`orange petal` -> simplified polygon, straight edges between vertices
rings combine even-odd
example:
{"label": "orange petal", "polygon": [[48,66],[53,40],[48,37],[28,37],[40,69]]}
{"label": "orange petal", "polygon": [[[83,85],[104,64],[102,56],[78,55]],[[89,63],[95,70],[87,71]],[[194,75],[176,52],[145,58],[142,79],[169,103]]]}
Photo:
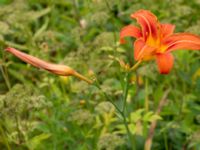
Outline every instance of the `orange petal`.
{"label": "orange petal", "polygon": [[142,29],[142,33],[145,40],[146,40],[148,36],[152,36],[153,38],[157,38],[158,36],[158,28],[160,25],[158,21],[156,16],[152,13],[150,11],[144,10],[140,10],[136,12],[132,14],[131,13],[131,17],[137,20],[137,21],[140,25]]}
{"label": "orange petal", "polygon": [[172,34],[173,34],[175,27],[175,25],[169,24],[161,24],[161,30],[162,38],[164,38]]}
{"label": "orange petal", "polygon": [[19,51],[13,48],[7,48],[6,50],[11,53],[25,62],[30,64],[36,67],[44,69],[49,71],[55,74],[60,75],[66,76],[73,75],[73,74],[75,71],[69,67],[68,66],[55,64],[49,63],[42,60],[33,56],[27,54]]}
{"label": "orange petal", "polygon": [[173,66],[174,62],[174,58],[172,54],[170,53],[161,53],[156,55],[156,59],[159,71],[161,74],[168,74],[171,70]]}
{"label": "orange petal", "polygon": [[129,36],[132,37],[138,38],[142,36],[141,30],[139,28],[132,25],[127,25],[129,26],[125,26],[124,29],[123,27],[120,33],[120,42],[121,44],[125,43],[125,42],[124,38]]}
{"label": "orange petal", "polygon": [[19,51],[13,48],[9,48],[11,47],[8,48],[5,50],[11,53],[25,62],[30,64],[36,67],[44,69],[52,73],[63,76],[74,76],[89,83],[90,84],[92,84],[92,81],[83,76],[71,68],[67,66],[58,64],[55,64],[49,63],[33,56],[27,54]]}
{"label": "orange petal", "polygon": [[136,60],[140,60],[144,58],[144,57],[148,57],[148,58],[152,56],[152,54],[155,49],[155,48],[149,46],[145,43],[143,39],[139,39],[135,41],[134,44],[134,59]]}
{"label": "orange petal", "polygon": [[166,45],[167,46],[166,51],[178,50],[179,49],[184,49],[199,50],[200,48],[200,37],[193,34],[185,33],[179,33],[166,37],[163,41],[163,45]]}

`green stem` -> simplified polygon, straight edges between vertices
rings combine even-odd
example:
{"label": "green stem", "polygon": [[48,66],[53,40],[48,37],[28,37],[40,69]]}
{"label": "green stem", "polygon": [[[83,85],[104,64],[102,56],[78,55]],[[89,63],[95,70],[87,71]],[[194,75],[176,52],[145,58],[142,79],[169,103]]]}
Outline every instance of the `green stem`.
{"label": "green stem", "polygon": [[123,97],[123,101],[122,99],[123,103],[123,107],[122,111],[125,115],[126,106],[126,103],[128,94],[129,86],[129,80],[128,82],[129,78],[129,73],[127,72],[125,76],[125,83],[123,93],[124,91]]}
{"label": "green stem", "polygon": [[[107,94],[107,93],[104,92],[97,81],[96,81],[94,85],[101,91],[104,96],[109,102],[113,104],[113,105],[120,114],[123,119],[123,122],[125,126],[128,136],[130,144],[131,148],[132,147],[132,140],[131,133],[128,126],[128,122],[127,124],[125,113],[122,111],[120,109],[113,101]],[[125,94],[123,95],[125,95],[123,99],[126,98],[127,98],[127,94],[126,93],[128,93],[128,88],[127,88]],[[135,150],[135,148],[133,148],[131,149]],[[124,103],[125,105],[127,104],[125,103]]]}
{"label": "green stem", "polygon": [[135,143],[135,141],[131,134],[131,132],[130,132],[126,118],[126,109],[127,99],[129,88],[129,72],[126,72],[125,77],[125,83],[123,93],[124,93],[122,98],[123,104],[122,114],[120,115],[122,115],[124,124],[128,135],[130,146],[133,150],[136,150]]}
{"label": "green stem", "polygon": [[121,115],[122,113],[122,111],[120,109],[113,101],[107,94],[107,92],[106,94],[100,86],[99,82],[96,80],[96,83],[95,81],[93,85],[97,87],[102,93],[107,100],[111,103],[113,104],[113,105]]}
{"label": "green stem", "polygon": [[145,82],[145,109],[147,113],[149,109],[149,104],[148,91],[148,79],[146,77]]}
{"label": "green stem", "polygon": [[165,146],[165,150],[168,150],[168,143],[166,133],[166,131],[164,131],[163,135],[164,133],[164,140]]}
{"label": "green stem", "polygon": [[126,129],[126,133],[127,132],[130,145],[130,146],[132,150],[136,150],[135,145],[133,142],[133,139],[130,131],[128,125],[126,118],[127,117],[123,114],[125,113],[123,113],[121,114],[123,118],[123,122]]}
{"label": "green stem", "polygon": [[126,119],[126,105],[128,93],[129,87],[129,76],[130,72],[136,70],[136,69],[142,61],[138,61],[133,67],[132,66],[128,72],[126,72],[125,79],[125,83],[123,91],[123,95],[122,99],[123,105],[122,110],[116,105],[112,99],[112,98],[109,97],[106,92],[104,92],[100,86],[99,82],[98,81],[97,79],[96,82],[91,83],[98,88],[103,94],[106,99],[114,105],[114,106],[120,114],[123,119],[123,122],[127,132],[129,141],[130,142],[130,146],[132,150],[136,150],[136,144],[134,136],[133,138],[132,136],[128,126],[128,123]]}

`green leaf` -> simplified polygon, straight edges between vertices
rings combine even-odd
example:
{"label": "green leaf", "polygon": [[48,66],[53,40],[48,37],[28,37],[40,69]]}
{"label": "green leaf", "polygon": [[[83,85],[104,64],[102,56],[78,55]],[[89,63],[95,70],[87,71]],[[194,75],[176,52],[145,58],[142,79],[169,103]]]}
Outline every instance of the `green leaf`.
{"label": "green leaf", "polygon": [[42,142],[42,141],[47,139],[52,135],[47,133],[42,133],[42,134],[34,136],[34,137],[27,142],[26,146],[31,150],[37,149],[37,148]]}
{"label": "green leaf", "polygon": [[134,123],[141,119],[142,118],[142,114],[144,111],[144,109],[138,109],[137,111],[133,112],[130,114],[131,122],[135,122]]}

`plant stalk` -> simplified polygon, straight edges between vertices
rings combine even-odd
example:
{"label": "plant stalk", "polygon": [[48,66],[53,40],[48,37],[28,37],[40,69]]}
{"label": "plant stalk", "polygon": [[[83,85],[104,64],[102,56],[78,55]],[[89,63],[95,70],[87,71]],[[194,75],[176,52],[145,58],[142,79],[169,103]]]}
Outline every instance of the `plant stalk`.
{"label": "plant stalk", "polygon": [[76,71],[73,75],[78,78],[85,81],[89,84],[92,84],[93,82],[93,81],[80,74],[77,72]]}
{"label": "plant stalk", "polygon": [[[122,110],[113,102],[112,98],[109,97],[106,92],[104,92],[100,86],[99,82],[96,79],[96,82],[90,82],[90,81],[87,83],[92,84],[98,88],[103,94],[106,99],[113,104],[116,109],[120,114],[123,119],[123,122],[127,132],[130,145],[130,146],[132,150],[136,150],[136,145],[135,145],[136,143],[134,137],[132,137],[130,130],[128,126],[128,123],[126,119],[126,109],[127,99],[129,88],[129,80],[130,72],[135,70],[137,69],[139,65],[142,61],[138,61],[135,65],[128,70],[127,71],[125,75],[125,79],[123,93],[122,101],[123,103]],[[85,81],[87,82],[86,79]]]}
{"label": "plant stalk", "polygon": [[[157,120],[156,120],[151,123],[149,131],[148,136],[145,142],[145,148],[143,149],[147,150],[150,150],[152,145],[153,138],[155,130],[157,124]],[[159,115],[163,107],[166,103],[167,101],[167,97],[170,91],[170,89],[166,90],[163,96],[160,101],[160,102],[156,111],[156,115]]]}

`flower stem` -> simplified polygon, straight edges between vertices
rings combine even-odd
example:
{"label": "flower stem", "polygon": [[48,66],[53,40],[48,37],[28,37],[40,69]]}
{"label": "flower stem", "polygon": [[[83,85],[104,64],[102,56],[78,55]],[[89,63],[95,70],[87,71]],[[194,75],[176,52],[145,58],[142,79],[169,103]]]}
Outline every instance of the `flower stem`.
{"label": "flower stem", "polygon": [[[113,104],[113,105],[119,113],[123,119],[123,122],[127,132],[130,144],[131,148],[132,146],[132,140],[131,133],[129,129],[125,114],[122,110],[121,112],[121,109],[113,102],[112,98],[109,97],[109,95],[107,95],[107,93],[103,91],[103,90],[100,86],[97,80],[94,85],[101,91],[104,96],[109,102]],[[134,148],[131,149],[136,150]],[[127,97],[126,95],[125,97]],[[127,90],[128,92],[128,89]]]}
{"label": "flower stem", "polygon": [[123,106],[122,111],[125,115],[126,103],[127,98],[129,87],[129,80],[128,82],[129,78],[129,73],[127,72],[125,76],[125,83],[123,93],[124,91],[122,102],[123,100]]}
{"label": "flower stem", "polygon": [[90,81],[87,83],[92,84],[98,88],[103,94],[106,99],[113,104],[116,109],[120,114],[123,119],[123,122],[127,132],[130,145],[130,146],[132,150],[136,150],[136,144],[135,139],[136,138],[132,137],[128,124],[126,117],[126,109],[127,99],[129,88],[129,84],[130,72],[135,70],[137,69],[139,65],[142,61],[138,61],[134,66],[129,69],[131,70],[127,70],[126,74],[125,75],[125,79],[123,93],[122,101],[123,103],[122,110],[116,105],[112,99],[112,98],[109,97],[106,92],[104,92],[100,86],[99,82],[98,81],[97,79],[96,82],[90,82]]}
{"label": "flower stem", "polygon": [[122,100],[123,102],[123,106],[121,115],[122,115],[124,123],[129,139],[131,147],[134,150],[136,150],[136,144],[134,136],[133,138],[130,131],[128,125],[126,118],[126,109],[127,99],[129,88],[129,79],[130,73],[131,71],[135,71],[138,67],[142,61],[140,59],[138,62],[133,65],[130,69],[130,70],[127,71],[125,75],[125,83],[123,93],[124,93],[123,96]]}
{"label": "flower stem", "polygon": [[123,118],[123,120],[128,136],[131,149],[136,150],[135,140],[134,140],[133,136],[132,136],[129,128],[128,125],[126,118],[126,109],[127,99],[129,88],[129,76],[130,76],[129,72],[126,72],[125,77],[125,83],[123,93],[124,93],[123,96],[122,100],[123,104],[122,112],[121,114]]}
{"label": "flower stem", "polygon": [[135,71],[138,67],[142,61],[143,60],[138,60],[140,61],[136,61],[138,62],[134,64],[135,65],[131,67],[130,70],[131,71]]}
{"label": "flower stem", "polygon": [[78,78],[82,80],[87,82],[88,84],[92,84],[93,82],[93,81],[78,73],[79,72],[74,72],[74,74],[73,75]]}
{"label": "flower stem", "polygon": [[149,108],[149,104],[148,91],[149,93],[148,88],[148,79],[146,77],[145,82],[145,111],[148,112]]}
{"label": "flower stem", "polygon": [[135,143],[133,141],[132,136],[130,130],[128,126],[128,121],[127,123],[126,117],[124,113],[121,114],[123,118],[123,122],[126,129],[127,135],[128,133],[128,137],[131,149],[136,150],[135,147]]}
{"label": "flower stem", "polygon": [[107,93],[103,91],[103,90],[100,85],[98,81],[96,80],[97,81],[92,84],[97,87],[102,93],[107,100],[111,103],[113,104],[113,105],[117,110],[121,115],[122,113],[122,111],[120,109],[113,101],[109,96],[108,94],[107,96]]}

